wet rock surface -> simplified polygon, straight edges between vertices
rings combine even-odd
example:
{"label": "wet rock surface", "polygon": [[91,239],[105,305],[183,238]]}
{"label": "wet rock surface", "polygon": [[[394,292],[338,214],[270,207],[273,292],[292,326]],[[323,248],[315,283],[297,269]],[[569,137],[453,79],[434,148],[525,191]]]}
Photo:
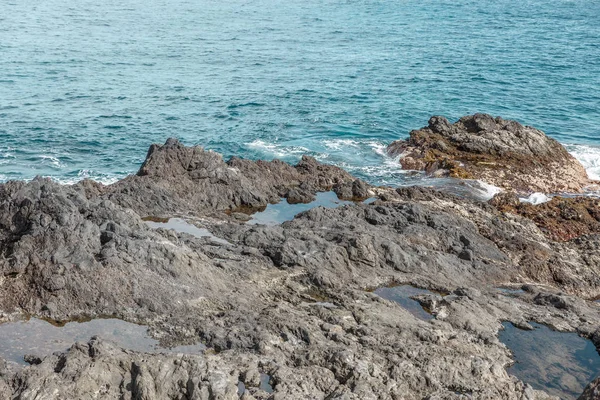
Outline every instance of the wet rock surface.
{"label": "wet rock surface", "polygon": [[404,169],[422,170],[435,177],[448,176],[464,179],[477,179],[507,190],[515,190],[522,193],[555,193],[568,192],[579,193],[594,183],[589,179],[583,166],[555,140],[548,137],[541,131],[532,127],[522,125],[518,122],[484,114],[477,114],[463,117],[452,125],[445,117],[436,116],[431,118],[427,127],[410,132],[410,139],[393,142],[388,148],[388,153],[393,156],[400,156],[400,162]]}
{"label": "wet rock surface", "polygon": [[587,235],[600,233],[600,199],[593,197],[554,197],[548,202],[540,204],[521,203],[514,193],[500,193],[489,202],[504,212],[517,214],[531,220],[551,239],[557,241],[566,241]]}
{"label": "wet rock surface", "polygon": [[[139,174],[107,187],[88,181],[65,187],[46,179],[0,184],[0,321],[9,321],[26,314],[58,321],[109,316],[147,325],[149,334],[166,347],[200,342],[208,347],[202,355],[155,354],[122,349],[100,338],[74,345],[65,353],[29,359],[32,365],[16,371],[0,362],[0,393],[24,399],[79,397],[96,392],[98,398],[165,398],[222,399],[237,398],[240,381],[245,387],[245,399],[550,399],[550,394],[534,389],[505,370],[513,362],[510,351],[497,338],[504,321],[526,328],[531,321],[588,338],[600,346],[600,306],[584,299],[600,295],[600,237],[596,234],[557,243],[528,217],[502,211],[492,205],[421,188],[366,188],[342,170],[305,158],[295,167],[276,161],[266,163],[235,159],[225,162],[217,154],[171,141],[152,148]],[[282,198],[309,199],[317,192],[336,188],[344,196],[378,195],[379,200],[330,208],[314,207],[277,226],[252,225],[234,216],[239,208],[263,207]],[[449,295],[426,295],[418,300],[436,317],[424,322],[393,301],[386,300],[369,291],[377,287],[408,284]],[[226,243],[171,230],[150,228],[142,217],[189,217]],[[509,284],[524,288],[518,296],[506,296],[495,289]],[[260,374],[269,375],[273,394],[261,389]]]}

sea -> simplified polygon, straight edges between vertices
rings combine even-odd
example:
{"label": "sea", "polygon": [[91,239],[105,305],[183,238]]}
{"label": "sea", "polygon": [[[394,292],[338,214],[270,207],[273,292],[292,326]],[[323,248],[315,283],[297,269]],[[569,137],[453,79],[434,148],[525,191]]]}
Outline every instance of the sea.
{"label": "sea", "polygon": [[539,128],[562,143],[585,165],[591,177],[600,179],[600,2],[596,0],[507,0],[485,1],[457,0],[177,0],[31,1],[1,0],[0,5],[0,181],[46,176],[68,184],[88,177],[109,184],[138,170],[149,146],[175,136],[187,145],[199,145],[221,153],[227,158],[234,155],[251,159],[280,159],[295,163],[304,153],[346,169],[373,184],[404,185],[421,178],[402,170],[397,161],[387,156],[384,149],[392,141],[407,137],[410,131],[426,125],[431,115],[443,115],[452,120],[477,112],[489,113]]}

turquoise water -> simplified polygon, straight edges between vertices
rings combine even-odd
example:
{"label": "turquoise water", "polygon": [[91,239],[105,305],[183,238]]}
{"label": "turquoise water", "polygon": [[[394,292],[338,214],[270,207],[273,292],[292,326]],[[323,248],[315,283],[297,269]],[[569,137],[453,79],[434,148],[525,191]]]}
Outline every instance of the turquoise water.
{"label": "turquoise water", "polygon": [[228,155],[296,161],[303,152],[341,166],[374,183],[402,183],[407,179],[394,161],[385,157],[383,150],[388,143],[427,123],[429,116],[440,113],[452,119],[474,112],[487,112],[539,127],[571,148],[592,172],[600,172],[600,98],[600,2],[593,0],[535,0],[486,2],[437,0],[310,0],[291,2],[273,0],[189,1],[180,0],[39,2],[7,0],[0,7],[0,179],[28,179],[41,173],[67,182],[89,177],[109,182],[137,170],[149,145],[175,135],[187,144],[200,144]]}

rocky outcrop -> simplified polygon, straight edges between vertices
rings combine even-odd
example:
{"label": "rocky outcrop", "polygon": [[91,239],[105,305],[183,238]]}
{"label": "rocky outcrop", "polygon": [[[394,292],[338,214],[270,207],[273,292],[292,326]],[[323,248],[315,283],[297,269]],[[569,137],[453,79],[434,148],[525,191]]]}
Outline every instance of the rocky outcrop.
{"label": "rocky outcrop", "polygon": [[536,205],[520,202],[518,197],[513,193],[506,192],[497,195],[489,202],[503,212],[517,214],[533,221],[549,239],[556,241],[567,241],[587,235],[600,233],[600,199],[592,197],[554,197],[551,201]]}
{"label": "rocky outcrop", "polygon": [[595,400],[600,399],[600,377],[598,377],[592,382],[587,386],[583,394],[580,396],[578,400]]}
{"label": "rocky outcrop", "polygon": [[[505,368],[512,363],[511,354],[496,336],[504,320],[525,328],[530,320],[592,338],[600,337],[600,308],[582,298],[600,295],[600,236],[592,235],[565,242],[552,241],[537,224],[517,213],[500,212],[496,207],[423,188],[379,189],[380,199],[370,204],[351,204],[334,209],[314,208],[279,226],[245,225],[214,211],[261,204],[286,195],[298,200],[318,189],[333,188],[342,196],[363,197],[375,190],[342,171],[307,158],[294,167],[276,161],[269,163],[233,159],[225,164],[217,154],[171,142],[151,150],[139,174],[107,187],[88,181],[66,187],[46,179],[0,184],[0,321],[22,313],[59,321],[107,315],[149,325],[150,333],[165,346],[202,341],[209,348],[202,356],[148,354],[120,349],[100,339],[72,346],[68,353],[27,358],[33,364],[17,371],[0,365],[0,394],[21,399],[78,397],[82,393],[98,393],[98,397],[139,399],[169,398],[236,399],[235,385],[241,380],[248,390],[243,399],[308,399],[551,399],[547,393],[536,391],[508,374]],[[398,304],[384,300],[366,289],[397,282],[428,288],[451,295],[430,294],[421,299],[437,317],[427,322],[416,318]],[[192,214],[197,222],[227,243],[162,229],[152,230],[141,220],[145,215],[166,216]],[[520,297],[499,296],[496,286],[509,283],[529,286]],[[275,393],[269,394],[257,387],[260,373],[268,374]]]}
{"label": "rocky outcrop", "polygon": [[10,383],[21,399],[79,399],[88,398],[111,399],[138,399],[142,400],[165,399],[204,399],[235,400],[239,399],[237,392],[238,378],[222,370],[222,366],[212,361],[210,357],[183,355],[154,355],[132,352],[118,348],[98,338],[93,338],[88,343],[76,343],[65,353],[48,356],[36,366],[19,371]]}
{"label": "rocky outcrop", "polygon": [[594,184],[588,177],[582,165],[573,157],[555,140],[548,137],[540,130],[516,122],[483,114],[462,117],[453,125],[444,117],[435,116],[431,118],[427,127],[410,132],[409,139],[392,142],[388,148],[388,153],[393,156],[399,156],[403,169],[419,170],[435,177],[447,176],[464,179],[477,179],[504,189],[525,193],[539,192],[546,193],[560,193],[565,192],[580,193],[587,187]]}
{"label": "rocky outcrop", "polygon": [[184,213],[206,214],[211,211],[223,211],[241,209],[263,209],[267,204],[279,202],[280,198],[288,198],[290,203],[313,201],[315,192],[331,190],[335,186],[352,184],[355,180],[349,173],[337,167],[319,163],[312,157],[304,156],[295,167],[278,160],[266,161],[252,161],[234,157],[225,162],[220,154],[205,150],[201,146],[187,147],[175,139],[168,139],[164,145],[151,145],[145,161],[136,175],[128,177],[104,190],[106,198],[119,205],[131,208],[141,215],[167,216],[175,212]]}

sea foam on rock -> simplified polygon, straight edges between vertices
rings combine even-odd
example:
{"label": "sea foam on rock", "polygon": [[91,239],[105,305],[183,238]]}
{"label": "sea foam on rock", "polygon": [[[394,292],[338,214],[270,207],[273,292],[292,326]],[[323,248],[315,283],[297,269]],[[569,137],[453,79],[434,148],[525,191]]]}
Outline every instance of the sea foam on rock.
{"label": "sea foam on rock", "polygon": [[589,179],[584,168],[562,145],[539,130],[516,122],[484,114],[475,114],[461,118],[452,125],[445,117],[435,116],[430,119],[428,126],[411,132],[409,139],[393,142],[388,147],[388,154],[400,157],[400,163],[404,169],[422,170],[433,176],[448,176],[458,178],[478,179],[504,189],[529,194],[534,192],[555,193],[567,192],[580,193],[595,183]]}

